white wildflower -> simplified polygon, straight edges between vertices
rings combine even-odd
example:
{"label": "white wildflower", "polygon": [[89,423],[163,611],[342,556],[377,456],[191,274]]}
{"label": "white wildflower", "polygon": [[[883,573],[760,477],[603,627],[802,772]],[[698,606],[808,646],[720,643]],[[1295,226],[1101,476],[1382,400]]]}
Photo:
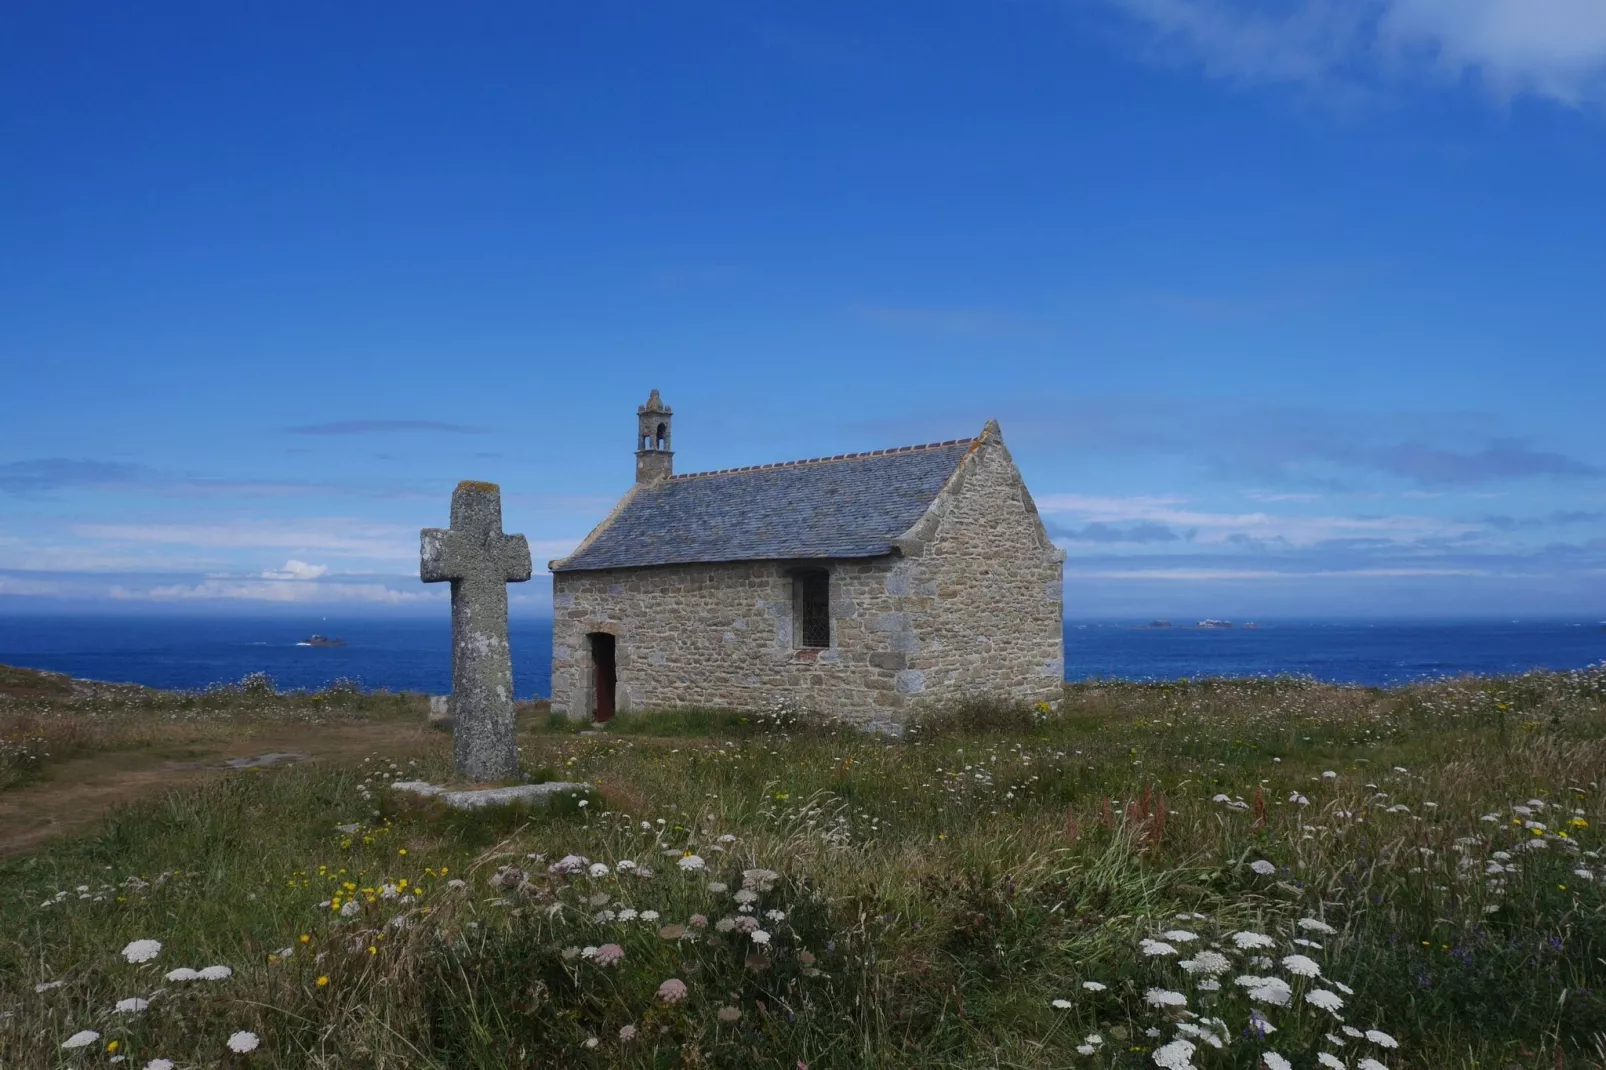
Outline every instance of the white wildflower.
{"label": "white wildflower", "polygon": [[83,1048],[99,1040],[101,1034],[92,1030],[84,1030],[74,1034],[62,1043],[61,1047],[65,1049],[76,1049]]}
{"label": "white wildflower", "polygon": [[1155,987],[1147,990],[1145,994],[1145,1001],[1154,1007],[1186,1007],[1186,996],[1182,993]]}
{"label": "white wildflower", "polygon": [[149,1061],[145,1064],[144,1070],[174,1070],[175,1065],[172,1060],[164,1058],[156,1058]]}
{"label": "white wildflower", "polygon": [[1271,947],[1275,946],[1275,939],[1267,935],[1249,931],[1241,931],[1233,934],[1232,939],[1235,945],[1242,950]]}
{"label": "white wildflower", "polygon": [[186,967],[179,967],[165,974],[165,980],[172,982],[178,982],[195,980],[199,978],[199,974],[196,970]]}
{"label": "white wildflower", "polygon": [[771,934],[761,929],[757,929],[750,933],[750,937],[755,944],[766,945],[771,941]]}
{"label": "white wildflower", "polygon": [[1142,953],[1146,956],[1154,957],[1176,955],[1177,951],[1175,947],[1168,943],[1145,938],[1141,941],[1139,946]]}
{"label": "white wildflower", "polygon": [[1190,1059],[1196,1048],[1195,1044],[1183,1039],[1178,1039],[1155,1049],[1151,1056],[1156,1065],[1166,1070],[1193,1070],[1194,1065]]}
{"label": "white wildflower", "polygon": [[35,985],[34,990],[37,993],[41,993],[61,987],[65,984],[65,980],[56,980]]}
{"label": "white wildflower", "polygon": [[1103,983],[1095,981],[1083,981],[1082,988],[1088,991],[1095,992],[1101,992],[1106,990],[1108,986]]}
{"label": "white wildflower", "polygon": [[1248,1029],[1251,1034],[1262,1038],[1276,1031],[1276,1027],[1259,1011],[1255,1009],[1251,1009],[1249,1017]]}
{"label": "white wildflower", "polygon": [[1071,1009],[1074,1005],[1069,1001],[1062,998],[1051,1000],[1051,1006],[1057,1009]]}
{"label": "white wildflower", "polygon": [[1385,1064],[1371,1057],[1366,1057],[1361,1059],[1357,1065],[1358,1070],[1390,1070]]}
{"label": "white wildflower", "polygon": [[659,912],[652,910],[646,910],[641,912],[640,917],[642,921],[649,922],[656,921],[660,917]]}
{"label": "white wildflower", "polygon": [[1392,1036],[1377,1029],[1367,1029],[1364,1034],[1366,1039],[1384,1048],[1393,1049],[1399,1046],[1397,1041]]}
{"label": "white wildflower", "polygon": [[237,1031],[228,1038],[227,1045],[230,1050],[240,1054],[244,1054],[256,1050],[260,1043],[260,1038],[254,1032],[246,1031]]}
{"label": "white wildflower", "polygon": [[1315,977],[1320,976],[1320,966],[1313,960],[1303,955],[1295,954],[1284,957],[1281,961],[1284,967],[1296,976],[1307,977]]}
{"label": "white wildflower", "polygon": [[148,1001],[142,998],[133,997],[120,1000],[114,1005],[114,1011],[121,1013],[136,1013],[144,1011],[148,1006]]}
{"label": "white wildflower", "polygon": [[1268,1050],[1262,1053],[1261,1059],[1267,1070],[1293,1070],[1293,1063],[1277,1052]]}
{"label": "white wildflower", "polygon": [[1317,1056],[1318,1063],[1333,1070],[1346,1070],[1346,1065],[1342,1059],[1328,1052],[1320,1052]]}
{"label": "white wildflower", "polygon": [[588,872],[592,878],[601,878],[609,876],[610,872],[610,868],[604,863],[601,862],[591,863]]}
{"label": "white wildflower", "polygon": [[1343,1005],[1343,999],[1335,993],[1324,989],[1313,989],[1305,994],[1305,1001],[1321,1009],[1335,1014]]}
{"label": "white wildflower", "polygon": [[705,865],[704,861],[700,856],[693,854],[682,856],[677,863],[680,869],[689,872],[703,869]]}
{"label": "white wildflower", "polygon": [[130,963],[142,963],[153,959],[159,955],[162,949],[162,945],[159,941],[148,939],[140,939],[130,942],[122,951],[123,957]]}
{"label": "white wildflower", "polygon": [[1251,870],[1257,874],[1263,876],[1268,876],[1273,875],[1276,871],[1276,867],[1272,862],[1262,859],[1258,859],[1250,864]]}
{"label": "white wildflower", "polygon": [[1180,943],[1186,943],[1194,941],[1200,938],[1194,933],[1183,930],[1172,930],[1161,933],[1165,938]]}
{"label": "white wildflower", "polygon": [[1229,961],[1224,955],[1212,950],[1203,950],[1191,959],[1182,961],[1178,965],[1191,974],[1200,974],[1212,977],[1226,972],[1232,967]]}
{"label": "white wildflower", "polygon": [[209,981],[223,980],[232,976],[233,970],[227,965],[213,965],[201,969],[197,974],[197,979]]}
{"label": "white wildflower", "polygon": [[1337,932],[1335,928],[1321,920],[1307,917],[1299,919],[1297,923],[1298,927],[1305,930],[1326,934],[1333,934]]}

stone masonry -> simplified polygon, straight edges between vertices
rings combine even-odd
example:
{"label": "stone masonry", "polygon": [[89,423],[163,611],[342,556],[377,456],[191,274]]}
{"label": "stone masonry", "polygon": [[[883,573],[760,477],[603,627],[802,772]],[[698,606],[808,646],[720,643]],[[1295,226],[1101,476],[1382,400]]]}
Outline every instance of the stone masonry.
{"label": "stone masonry", "polygon": [[[879,556],[672,563],[643,567],[566,570],[554,561],[553,709],[586,718],[596,709],[597,671],[591,660],[592,633],[615,636],[615,705],[621,711],[709,708],[759,709],[781,698],[862,723],[899,720],[909,713],[973,697],[1061,707],[1063,672],[1062,552],[1052,545],[995,422],[973,441],[922,515]],[[794,637],[794,569],[823,566],[829,573],[830,646],[801,648]]]}

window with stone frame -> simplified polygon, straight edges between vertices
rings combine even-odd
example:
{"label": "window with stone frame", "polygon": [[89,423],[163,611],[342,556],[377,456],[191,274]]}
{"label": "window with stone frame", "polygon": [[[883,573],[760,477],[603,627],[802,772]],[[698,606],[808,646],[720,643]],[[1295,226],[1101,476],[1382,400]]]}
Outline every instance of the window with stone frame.
{"label": "window with stone frame", "polygon": [[801,648],[830,648],[830,638],[829,571],[819,568],[796,569],[792,574],[793,596],[793,626],[794,646]]}

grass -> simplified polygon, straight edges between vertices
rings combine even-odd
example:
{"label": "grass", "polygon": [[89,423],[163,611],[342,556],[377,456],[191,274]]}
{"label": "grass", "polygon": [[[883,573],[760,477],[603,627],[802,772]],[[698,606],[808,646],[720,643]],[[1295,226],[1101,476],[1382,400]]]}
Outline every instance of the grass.
{"label": "grass", "polygon": [[[544,811],[453,814],[388,793],[389,779],[447,777],[450,741],[441,734],[424,755],[240,773],[122,809],[97,831],[0,864],[0,1066],[97,1066],[122,1053],[130,1065],[333,1067],[677,1066],[878,1067],[1237,1067],[1315,1066],[1324,1051],[1351,1067],[1596,1067],[1606,1062],[1606,870],[1600,840],[1606,747],[1606,667],[1588,672],[1449,681],[1381,691],[1286,680],[1068,686],[1063,717],[979,706],[930,719],[897,741],[773,716],[688,713],[626,717],[584,736],[532,706],[521,719],[521,759],[528,771],[594,783],[597,793]],[[189,699],[144,692],[86,697],[38,690],[0,702],[0,737],[82,717],[75,702],[97,709],[72,745],[116,747],[186,710],[206,733],[213,720],[424,717],[408,698],[233,692]],[[170,969],[229,965],[226,981],[165,981]],[[118,952],[136,938],[162,941],[156,960],[131,965]],[[226,1040],[240,1030],[261,1038],[251,1055],[230,1054]],[[83,1050],[59,1045],[86,1028],[101,1035]],[[111,1009],[129,996],[150,1001],[139,1014]],[[668,1002],[659,986],[682,981],[686,998]],[[1378,1030],[1398,1048],[1342,1032]],[[1258,1037],[1252,1013],[1277,1030]]]}

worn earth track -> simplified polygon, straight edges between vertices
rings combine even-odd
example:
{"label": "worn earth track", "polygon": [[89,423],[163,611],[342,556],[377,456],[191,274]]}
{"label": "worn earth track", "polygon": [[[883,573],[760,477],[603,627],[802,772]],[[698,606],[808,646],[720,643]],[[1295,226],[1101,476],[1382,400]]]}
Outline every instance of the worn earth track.
{"label": "worn earth track", "polygon": [[53,837],[83,831],[120,806],[222,776],[242,774],[225,764],[228,760],[287,754],[305,755],[304,761],[358,760],[374,753],[397,757],[414,756],[449,745],[449,738],[421,726],[405,726],[389,720],[363,724],[270,726],[251,733],[249,738],[224,741],[197,741],[183,746],[97,753],[50,766],[44,779],[0,793],[0,858],[26,853]]}

